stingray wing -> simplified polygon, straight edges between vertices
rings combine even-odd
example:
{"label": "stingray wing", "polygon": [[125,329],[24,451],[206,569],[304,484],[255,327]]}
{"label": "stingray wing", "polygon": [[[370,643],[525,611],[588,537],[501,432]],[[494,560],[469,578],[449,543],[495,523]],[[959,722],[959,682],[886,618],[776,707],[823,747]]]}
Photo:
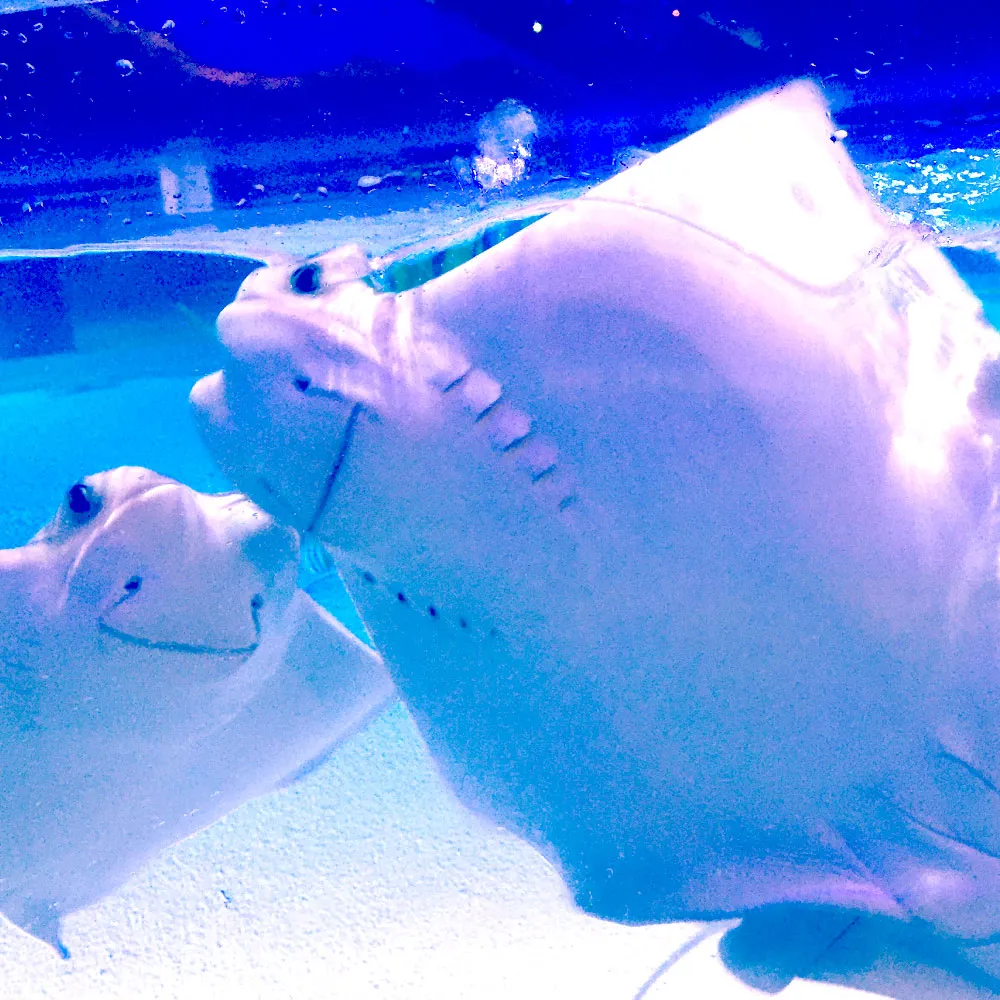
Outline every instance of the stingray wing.
{"label": "stingray wing", "polygon": [[968,538],[986,524],[990,500],[986,478],[993,445],[968,405],[982,371],[1000,354],[1000,341],[983,319],[981,306],[939,251],[885,218],[866,192],[841,143],[832,142],[829,115],[815,87],[797,83],[759,98],[535,223],[466,264],[401,296],[413,325],[444,329],[464,347],[470,360],[502,385],[506,400],[530,411],[538,429],[551,435],[606,497],[623,475],[620,455],[639,449],[674,417],[662,397],[703,387],[703,422],[715,419],[707,410],[723,395],[738,399],[757,429],[773,468],[757,471],[775,484],[826,579],[837,582],[842,600],[865,602],[871,615],[909,629],[950,602],[954,591],[970,589],[959,578]]}
{"label": "stingray wing", "polygon": [[[596,911],[622,916],[624,900],[655,917],[785,902],[869,899],[870,908],[892,911],[896,881],[880,888],[870,840],[849,837],[854,816],[872,818],[869,792],[925,782],[934,734],[956,704],[941,692],[986,682],[997,661],[989,639],[995,542],[989,443],[968,404],[981,369],[997,352],[977,303],[938,251],[881,217],[837,142],[815,89],[794,85],[764,96],[435,280],[391,298],[354,281],[314,296],[293,296],[282,272],[253,277],[219,326],[235,358],[211,410],[226,424],[235,473],[251,482],[260,463],[309,468],[297,515],[337,548],[338,564],[367,627],[454,784],[504,821],[555,846],[580,887],[612,870],[615,882],[594,894]],[[250,425],[293,412],[299,421],[277,425],[297,449],[247,456],[237,415]],[[891,823],[883,827],[900,872],[913,852]]]}
{"label": "stingray wing", "polygon": [[[834,627],[859,629],[867,638],[871,676],[890,675],[888,690],[860,681],[846,661],[832,671],[862,699],[899,698],[901,727],[913,726],[910,759],[857,770],[843,781],[878,781],[878,766],[903,769],[902,783],[926,781],[933,769],[923,756],[955,705],[918,690],[922,681],[975,694],[993,669],[996,653],[984,654],[985,635],[995,619],[987,552],[995,552],[990,430],[968,405],[983,371],[1000,351],[979,304],[942,255],[913,232],[893,225],[873,203],[842,146],[832,140],[829,115],[815,88],[797,84],[759,99],[539,221],[471,261],[399,297],[407,328],[438,328],[463,347],[472,370],[486,373],[505,405],[531,414],[534,429],[549,435],[597,508],[612,512],[618,530],[672,524],[682,508],[662,477],[660,492],[646,490],[635,470],[685,462],[683,442],[666,447],[666,427],[679,418],[692,421],[686,451],[710,453],[708,427],[724,427],[715,463],[705,461],[698,490],[711,519],[702,540],[705,559],[721,555],[720,580],[748,571],[754,554],[718,548],[710,523],[740,532],[755,491],[766,490],[761,537],[781,570],[842,606]],[[883,867],[863,837],[859,857],[842,844],[800,881],[752,877],[754,858],[735,859],[730,872],[744,872],[724,890],[691,893],[739,908],[815,887],[814,900],[837,898],[838,875]],[[924,842],[888,824],[886,838],[898,848],[885,883],[907,898],[900,882],[923,870]],[[957,841],[933,855],[945,871],[963,868],[954,859]],[[715,484],[742,476],[747,490],[726,497]],[[974,793],[976,813],[996,811],[983,788]],[[947,910],[931,901],[919,909],[949,925]],[[979,853],[984,884],[994,882],[989,856]],[[880,907],[893,905],[891,890],[874,890]],[[787,760],[778,766],[795,782],[797,765]],[[734,739],[741,727],[722,727]]]}

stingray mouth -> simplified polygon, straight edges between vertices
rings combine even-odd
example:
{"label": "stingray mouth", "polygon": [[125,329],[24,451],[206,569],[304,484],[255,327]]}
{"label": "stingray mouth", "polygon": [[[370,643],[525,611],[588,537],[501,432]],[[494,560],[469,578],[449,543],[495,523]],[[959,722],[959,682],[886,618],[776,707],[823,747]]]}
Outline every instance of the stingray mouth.
{"label": "stingray mouth", "polygon": [[239,647],[218,647],[206,644],[193,644],[168,640],[156,640],[124,632],[109,625],[102,619],[97,622],[99,632],[117,640],[140,648],[165,652],[193,655],[208,655],[232,657],[250,657],[259,647],[259,640],[247,646]]}
{"label": "stingray mouth", "polygon": [[324,481],[314,512],[304,529],[306,533],[313,533],[321,521],[328,508],[335,484],[345,462],[352,443],[358,418],[362,408],[362,403],[355,403],[352,407],[348,417],[337,449],[334,454],[330,470]]}
{"label": "stingray mouth", "polygon": [[[99,633],[137,648],[162,652],[187,655],[208,655],[220,657],[234,657],[247,658],[255,653],[260,646],[261,628],[259,613],[263,605],[263,597],[256,593],[250,602],[250,612],[254,633],[254,641],[247,645],[230,647],[207,644],[188,643],[174,640],[159,640],[146,637],[119,629],[109,624],[102,616],[97,623]],[[113,611],[135,595],[141,588],[141,578],[133,577],[126,584],[127,593],[110,609]]]}

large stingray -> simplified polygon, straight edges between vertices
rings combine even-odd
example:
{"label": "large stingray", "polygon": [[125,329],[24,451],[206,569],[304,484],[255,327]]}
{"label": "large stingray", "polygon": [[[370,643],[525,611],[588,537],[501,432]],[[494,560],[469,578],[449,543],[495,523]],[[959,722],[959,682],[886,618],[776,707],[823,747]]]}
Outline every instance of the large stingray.
{"label": "large stingray", "polygon": [[329,543],[362,617],[445,773],[462,797],[553,852],[585,909],[628,922],[733,914],[774,903],[826,904],[921,920],[968,943],[1000,932],[1000,746],[996,738],[998,672],[997,337],[953,267],[915,231],[892,224],[868,197],[815,89],[800,83],[755,100],[444,275],[398,295],[378,294],[364,278],[366,258],[348,247],[291,268],[255,271],[217,323],[231,361],[192,392],[208,443],[221,464],[262,507]]}
{"label": "large stingray", "polygon": [[60,918],[113,889],[158,850],[207,825],[250,797],[272,789],[349,733],[387,700],[392,688],[379,659],[295,586],[297,538],[238,493],[207,496],[142,468],[123,468],[86,478],[70,488],[54,520],[22,548],[0,551],[0,758],[3,770],[0,826],[0,913],[65,952],[59,938]]}

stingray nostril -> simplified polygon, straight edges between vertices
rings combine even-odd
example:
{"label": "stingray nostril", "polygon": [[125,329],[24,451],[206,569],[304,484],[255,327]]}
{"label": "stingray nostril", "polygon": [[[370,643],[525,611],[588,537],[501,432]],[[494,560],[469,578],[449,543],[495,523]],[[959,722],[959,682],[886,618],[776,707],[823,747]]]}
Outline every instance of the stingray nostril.
{"label": "stingray nostril", "polygon": [[258,593],[253,595],[250,602],[251,612],[251,617],[259,641],[261,630],[261,624],[259,614],[264,605],[264,600],[262,595]]}
{"label": "stingray nostril", "polygon": [[82,523],[94,517],[99,511],[101,507],[101,500],[91,486],[79,481],[67,491],[66,499],[67,505],[77,522]]}
{"label": "stingray nostril", "polygon": [[302,294],[313,294],[320,290],[321,282],[321,269],[318,264],[312,263],[300,266],[291,275],[290,282],[292,289],[296,292]]}
{"label": "stingray nostril", "polygon": [[142,577],[138,575],[133,575],[126,580],[123,585],[124,594],[112,605],[112,611],[126,603],[138,593],[142,586]]}

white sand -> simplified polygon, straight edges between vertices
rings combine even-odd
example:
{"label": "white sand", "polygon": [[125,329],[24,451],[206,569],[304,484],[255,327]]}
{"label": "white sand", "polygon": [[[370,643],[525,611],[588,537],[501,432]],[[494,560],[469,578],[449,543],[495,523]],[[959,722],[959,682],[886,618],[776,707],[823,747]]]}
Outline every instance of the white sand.
{"label": "white sand", "polygon": [[0,935],[0,979],[5,997],[239,998],[385,997],[631,997],[661,962],[698,930],[690,924],[628,930],[587,918],[573,911],[553,870],[530,848],[468,815],[453,801],[434,774],[406,712],[398,705],[343,747],[323,767],[291,787],[244,806],[213,827],[172,849],[115,895],[65,921],[65,941],[74,957],[64,962],[49,948],[10,928]]}

